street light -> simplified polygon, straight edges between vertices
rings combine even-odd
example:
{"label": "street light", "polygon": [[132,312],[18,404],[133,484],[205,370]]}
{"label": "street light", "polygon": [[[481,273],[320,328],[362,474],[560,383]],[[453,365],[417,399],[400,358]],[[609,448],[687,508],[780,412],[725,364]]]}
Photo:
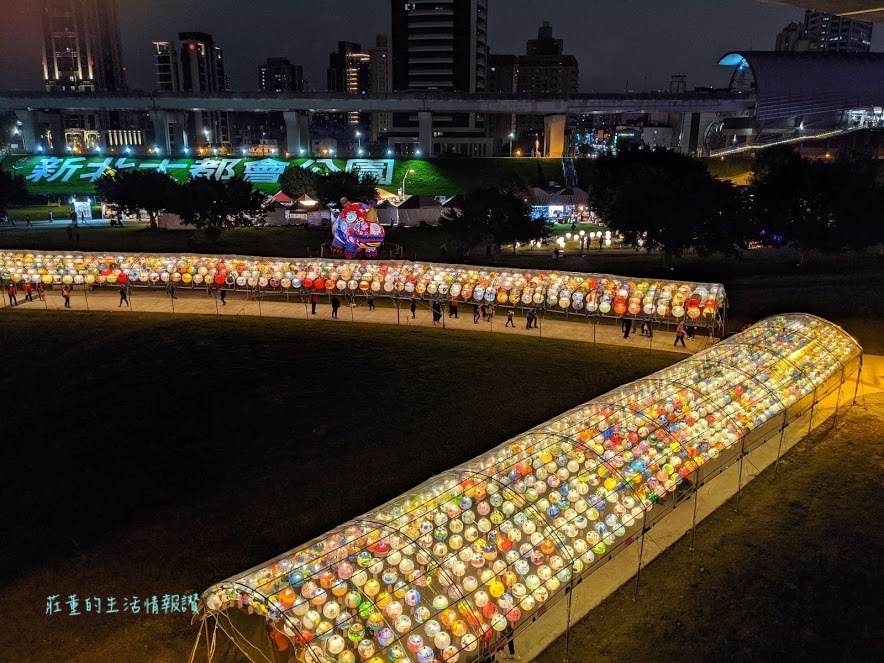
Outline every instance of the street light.
{"label": "street light", "polygon": [[408,169],[404,176],[402,181],[401,194],[402,199],[404,199],[405,195],[405,186],[408,175],[416,173],[414,169]]}
{"label": "street light", "polygon": [[421,157],[422,153],[421,149],[419,148],[418,147],[415,151],[415,155],[418,157]]}
{"label": "street light", "polygon": [[359,156],[363,156],[364,152],[365,151],[361,148],[358,149],[358,154]]}
{"label": "street light", "polygon": [[188,155],[190,151],[189,147],[184,147],[183,149],[183,153],[186,155]]}
{"label": "street light", "polygon": [[387,156],[391,156],[393,155],[393,151],[392,148],[387,148],[386,153]]}
{"label": "street light", "polygon": [[358,152],[361,156],[362,153],[361,144],[361,136],[362,136],[361,132],[357,130],[355,133],[355,135],[358,141]]}
{"label": "street light", "polygon": [[248,149],[246,147],[242,147],[241,150],[242,155],[244,156],[248,153]]}
{"label": "street light", "polygon": [[161,154],[161,150],[160,147],[156,146],[154,146],[154,150],[155,154],[159,155]]}
{"label": "street light", "polygon": [[305,148],[301,147],[299,149],[299,153],[302,157],[305,153]]}
{"label": "street light", "polygon": [[513,145],[514,133],[511,132],[509,135],[509,155],[511,159],[513,155]]}

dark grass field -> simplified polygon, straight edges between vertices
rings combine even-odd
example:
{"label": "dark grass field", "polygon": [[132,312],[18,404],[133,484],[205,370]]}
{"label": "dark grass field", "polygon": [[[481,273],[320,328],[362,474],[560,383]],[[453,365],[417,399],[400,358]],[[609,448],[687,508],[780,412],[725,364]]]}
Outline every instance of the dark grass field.
{"label": "dark grass field", "polygon": [[0,604],[0,661],[183,661],[197,633],[186,616],[80,615],[44,615],[48,595],[124,597],[200,592],[213,582],[263,562],[587,399],[670,364],[677,356],[543,339],[489,337],[483,334],[373,326],[338,328],[322,322],[245,318],[221,320],[132,314],[127,320],[89,313],[9,315],[0,311],[0,341],[7,350],[0,382],[5,404],[2,428],[5,467],[0,512],[3,529],[0,570],[4,599]]}
{"label": "dark grass field", "polygon": [[[881,599],[884,583],[880,561],[884,547],[884,519],[876,505],[884,499],[884,450],[880,442],[884,424],[884,394],[878,394],[849,410],[833,431],[827,423],[783,458],[775,480],[770,467],[743,490],[738,514],[731,499],[698,526],[694,554],[689,550],[689,537],[684,537],[643,570],[637,600],[634,579],[614,593],[571,630],[569,661],[714,661],[746,663],[760,661],[881,661],[884,656],[884,613]],[[565,657],[565,638],[560,638],[537,659],[541,663],[560,663]]]}

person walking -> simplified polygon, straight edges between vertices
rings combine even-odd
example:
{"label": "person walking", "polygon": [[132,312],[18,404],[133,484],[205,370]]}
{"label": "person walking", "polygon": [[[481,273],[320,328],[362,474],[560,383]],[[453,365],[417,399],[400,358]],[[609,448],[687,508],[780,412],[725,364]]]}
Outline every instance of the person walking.
{"label": "person walking", "polygon": [[646,319],[642,321],[641,332],[643,336],[652,337],[653,334],[652,323],[651,321]]}
{"label": "person walking", "polygon": [[9,305],[13,306],[17,305],[16,288],[15,284],[12,282],[10,282],[7,287],[7,293],[9,300]]}
{"label": "person walking", "polygon": [[685,333],[685,326],[683,322],[679,322],[676,331],[675,340],[673,346],[676,347],[680,340],[682,347],[686,347],[684,341]]}
{"label": "person walking", "polygon": [[170,283],[171,284],[168,284],[166,289],[167,293],[170,297],[170,299],[174,299],[176,298],[175,293],[175,288],[174,284]]}
{"label": "person walking", "polygon": [[528,309],[526,316],[526,329],[531,329],[533,321],[535,314],[533,309]]}
{"label": "person walking", "polygon": [[371,312],[375,310],[374,295],[370,291],[367,294],[367,302],[368,308]]}
{"label": "person walking", "polygon": [[331,299],[332,317],[336,320],[338,316],[338,312],[340,305],[340,300],[335,294]]}
{"label": "person walking", "polygon": [[73,242],[74,236],[73,234],[73,230],[72,226],[67,226],[66,231],[67,237],[69,242]]}
{"label": "person walking", "polygon": [[310,295],[311,314],[316,315],[316,308],[318,301],[318,297],[315,292]]}
{"label": "person walking", "polygon": [[417,309],[416,299],[412,296],[410,303],[410,311],[412,315],[412,319],[416,319],[416,307]]}
{"label": "person walking", "polygon": [[490,323],[492,322],[494,313],[494,305],[490,305],[486,307],[486,313],[487,317],[486,320]]}
{"label": "person walking", "polygon": [[433,318],[433,323],[436,327],[438,325],[442,317],[443,312],[441,303],[437,300],[434,301],[432,306]]}
{"label": "person walking", "polygon": [[125,303],[128,308],[129,306],[127,287],[124,285],[119,288],[120,301],[118,307],[121,307]]}
{"label": "person walking", "polygon": [[66,308],[71,308],[71,291],[69,286],[64,286],[62,291],[62,295],[65,301],[64,306]]}
{"label": "person walking", "polygon": [[36,291],[38,295],[38,299],[41,301],[45,301],[45,287],[42,281],[38,281],[36,285]]}
{"label": "person walking", "polygon": [[221,288],[220,291],[220,299],[222,306],[226,306],[226,298],[227,292],[226,288]]}
{"label": "person walking", "polygon": [[54,221],[54,215],[52,211],[50,210],[48,213],[49,217],[49,221],[52,222]]}
{"label": "person walking", "polygon": [[505,327],[511,327],[515,328],[515,326],[513,318],[514,313],[512,309],[507,310],[507,321],[505,325]]}
{"label": "person walking", "polygon": [[452,298],[449,304],[449,312],[448,317],[450,318],[454,317],[455,318],[459,318],[458,312],[458,308],[459,304],[457,298]]}
{"label": "person walking", "polygon": [[483,302],[480,307],[480,311],[482,319],[485,320],[487,319],[487,308],[486,306]]}
{"label": "person walking", "polygon": [[686,335],[689,340],[694,340],[695,336],[696,329],[694,325],[687,325],[686,328]]}
{"label": "person walking", "polygon": [[23,285],[23,290],[25,294],[25,301],[33,301],[32,296],[32,287],[30,283],[26,281]]}
{"label": "person walking", "polygon": [[26,214],[26,227],[31,227],[31,218],[30,214]]}
{"label": "person walking", "polygon": [[474,320],[474,324],[478,324],[479,323],[480,315],[480,309],[478,304],[474,304],[474,312],[473,310],[474,316],[473,314]]}
{"label": "person walking", "polygon": [[631,331],[632,323],[628,318],[624,317],[622,319],[622,324],[623,338],[628,339]]}

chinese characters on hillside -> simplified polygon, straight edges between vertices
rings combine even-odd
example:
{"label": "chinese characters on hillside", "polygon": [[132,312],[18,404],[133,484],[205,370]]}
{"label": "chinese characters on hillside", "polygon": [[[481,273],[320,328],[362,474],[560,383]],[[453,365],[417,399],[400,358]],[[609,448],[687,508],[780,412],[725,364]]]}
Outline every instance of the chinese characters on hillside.
{"label": "chinese characters on hillside", "polygon": [[[135,168],[168,173],[180,181],[189,177],[203,177],[224,181],[230,179],[239,173],[248,181],[256,183],[278,183],[280,177],[291,162],[269,158],[257,160],[241,158],[166,159],[149,161],[126,158],[44,157],[37,160],[25,178],[30,183],[83,181],[93,183],[107,172]],[[351,159],[346,162],[343,171],[366,173],[377,177],[379,184],[390,185],[393,180],[394,160]],[[341,168],[331,159],[307,159],[299,165],[318,173],[340,172]]]}

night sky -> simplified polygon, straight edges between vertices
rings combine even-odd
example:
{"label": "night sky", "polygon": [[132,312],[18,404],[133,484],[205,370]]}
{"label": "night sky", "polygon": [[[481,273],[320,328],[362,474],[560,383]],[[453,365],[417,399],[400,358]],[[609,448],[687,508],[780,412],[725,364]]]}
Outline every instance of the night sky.
{"label": "night sky", "polygon": [[[730,72],[714,64],[725,51],[741,49],[773,50],[775,36],[791,20],[800,20],[804,13],[799,9],[747,0],[489,0],[489,39],[492,53],[524,54],[525,40],[536,36],[537,27],[545,20],[552,22],[555,37],[565,39],[565,51],[576,56],[580,65],[580,91],[623,91],[628,84],[630,89],[666,89],[671,73],[686,72],[689,85],[726,85]],[[257,67],[269,56],[284,56],[304,66],[310,89],[324,90],[328,53],[336,48],[337,40],[361,41],[365,47],[374,43],[375,34],[388,32],[389,0],[119,0],[124,56],[131,89],[153,89],[152,40],[176,39],[178,31],[206,31],[225,49],[225,59],[233,90],[257,91]],[[40,0],[1,0],[3,20],[0,24],[0,88],[41,89]],[[872,49],[882,50],[884,26],[878,25]]]}

